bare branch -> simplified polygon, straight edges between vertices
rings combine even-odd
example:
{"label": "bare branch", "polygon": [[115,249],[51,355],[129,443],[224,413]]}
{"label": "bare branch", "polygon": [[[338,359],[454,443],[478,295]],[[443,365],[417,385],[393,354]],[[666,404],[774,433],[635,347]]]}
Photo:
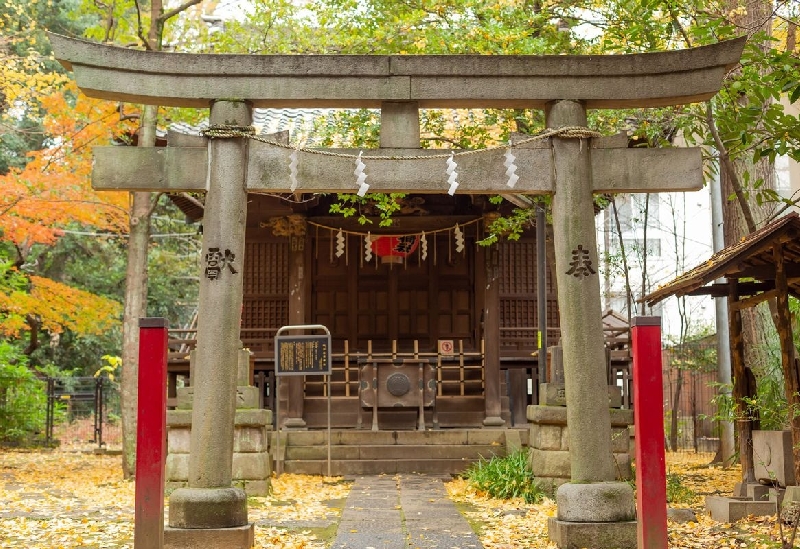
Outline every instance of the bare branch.
{"label": "bare branch", "polygon": [[198,4],[203,0],[187,0],[185,3],[169,11],[163,13],[159,16],[157,20],[159,24],[163,24],[169,19],[188,9],[190,7],[194,5]]}

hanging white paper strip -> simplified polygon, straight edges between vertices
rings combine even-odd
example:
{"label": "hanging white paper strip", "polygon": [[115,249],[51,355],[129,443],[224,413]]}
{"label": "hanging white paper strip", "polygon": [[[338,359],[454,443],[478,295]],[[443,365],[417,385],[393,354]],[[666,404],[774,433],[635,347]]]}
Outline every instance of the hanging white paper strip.
{"label": "hanging white paper strip", "polygon": [[423,231],[420,238],[420,248],[421,258],[423,261],[427,259],[428,244],[426,235]]}
{"label": "hanging white paper strip", "polygon": [[366,182],[367,175],[364,171],[365,167],[366,167],[362,160],[362,155],[363,151],[360,151],[356,160],[356,168],[354,174],[357,178],[356,183],[358,186],[357,196],[364,197],[369,188],[369,186]]}
{"label": "hanging white paper strip", "polygon": [[455,236],[456,248],[456,252],[464,252],[464,236],[462,230],[457,223],[454,230]]}
{"label": "hanging white paper strip", "polygon": [[504,165],[507,169],[505,173],[508,177],[507,186],[513,189],[520,177],[516,173],[517,167],[515,164],[516,157],[512,153],[510,149],[508,149],[505,154],[505,158]]}
{"label": "hanging white paper strip", "polygon": [[450,156],[447,160],[447,167],[448,181],[449,185],[448,194],[452,196],[454,195],[458,186],[457,177],[458,175],[456,171],[457,165],[454,159],[454,153],[451,152]]}
{"label": "hanging white paper strip", "polygon": [[335,254],[337,258],[342,256],[345,252],[345,239],[343,233],[341,229],[339,229],[336,236],[336,250]]}
{"label": "hanging white paper strip", "polygon": [[372,245],[372,241],[371,234],[368,232],[365,238],[364,251],[364,258],[366,262],[370,262],[373,256]]}
{"label": "hanging white paper strip", "polygon": [[290,162],[289,166],[290,174],[290,191],[294,193],[297,188],[298,184],[297,178],[298,152],[296,148],[290,155]]}

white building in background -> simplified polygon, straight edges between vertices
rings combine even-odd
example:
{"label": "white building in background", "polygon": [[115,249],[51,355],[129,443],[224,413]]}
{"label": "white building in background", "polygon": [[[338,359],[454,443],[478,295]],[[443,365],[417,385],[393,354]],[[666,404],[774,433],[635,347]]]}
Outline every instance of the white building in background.
{"label": "white building in background", "polygon": [[675,296],[663,301],[653,308],[645,307],[640,303],[642,296],[706,260],[713,252],[710,200],[708,188],[689,193],[615,194],[616,207],[622,239],[622,247],[612,205],[597,216],[598,249],[602,271],[601,287],[605,309],[611,309],[627,317],[628,303],[622,257],[623,246],[628,269],[633,301],[631,315],[662,316],[662,331],[664,338],[677,338],[681,331],[682,322],[687,323],[690,334],[706,328],[714,330],[715,310],[713,300],[708,296],[688,297],[681,304]]}

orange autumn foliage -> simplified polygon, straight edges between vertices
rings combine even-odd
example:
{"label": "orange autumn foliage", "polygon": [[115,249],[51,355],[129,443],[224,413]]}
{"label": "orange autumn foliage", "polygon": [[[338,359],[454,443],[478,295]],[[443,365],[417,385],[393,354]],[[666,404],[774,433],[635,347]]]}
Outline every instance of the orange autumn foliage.
{"label": "orange autumn foliage", "polygon": [[122,309],[121,304],[113,300],[84,291],[47,278],[36,276],[29,276],[30,286],[27,291],[0,288],[0,336],[17,336],[21,330],[26,329],[26,316],[31,315],[38,319],[42,328],[52,333],[59,333],[66,329],[82,334],[100,335],[117,323]]}
{"label": "orange autumn foliage", "polygon": [[92,147],[111,144],[112,140],[133,133],[136,125],[130,121],[121,121],[115,103],[89,99],[78,91],[72,82],[40,100],[47,113],[43,123],[49,146],[45,149],[29,153],[30,160],[24,169],[15,169],[0,178],[0,237],[19,246],[29,246],[35,243],[49,244],[55,241],[63,227],[70,223],[78,223],[113,232],[126,232],[128,224],[128,193],[118,192],[97,193],[91,189],[90,180],[92,161]]}
{"label": "orange autumn foliage", "polygon": [[[53,244],[68,225],[76,223],[102,231],[125,233],[128,227],[129,194],[124,192],[98,193],[91,189],[92,148],[132,134],[136,128],[135,122],[121,120],[115,103],[92,100],[79,93],[74,83],[70,83],[39,100],[46,113],[43,124],[47,140],[45,149],[29,153],[30,162],[22,169],[14,169],[0,177],[0,239],[12,243],[21,251],[28,251],[33,244]],[[0,337],[16,337],[28,327],[28,318],[35,318],[41,329],[56,333],[68,330],[83,334],[99,334],[118,323],[122,306],[116,301],[75,288],[54,280],[32,275],[24,275],[12,268],[23,284],[0,284]]]}

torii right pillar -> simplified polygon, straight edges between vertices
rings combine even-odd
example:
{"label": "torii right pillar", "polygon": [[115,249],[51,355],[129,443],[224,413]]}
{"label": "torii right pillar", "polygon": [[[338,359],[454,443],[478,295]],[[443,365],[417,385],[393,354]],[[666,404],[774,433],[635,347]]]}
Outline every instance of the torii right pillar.
{"label": "torii right pillar", "polygon": [[[549,520],[549,536],[562,548],[580,547],[636,549],[636,513],[632,487],[625,482],[618,482],[611,443],[611,425],[607,385],[594,213],[591,144],[590,139],[554,137],[552,142],[554,177],[553,226],[561,326],[571,469],[571,482],[559,487],[556,494],[557,516]],[[546,105],[547,128],[586,127],[586,110],[583,103],[576,101],[556,101]]]}

